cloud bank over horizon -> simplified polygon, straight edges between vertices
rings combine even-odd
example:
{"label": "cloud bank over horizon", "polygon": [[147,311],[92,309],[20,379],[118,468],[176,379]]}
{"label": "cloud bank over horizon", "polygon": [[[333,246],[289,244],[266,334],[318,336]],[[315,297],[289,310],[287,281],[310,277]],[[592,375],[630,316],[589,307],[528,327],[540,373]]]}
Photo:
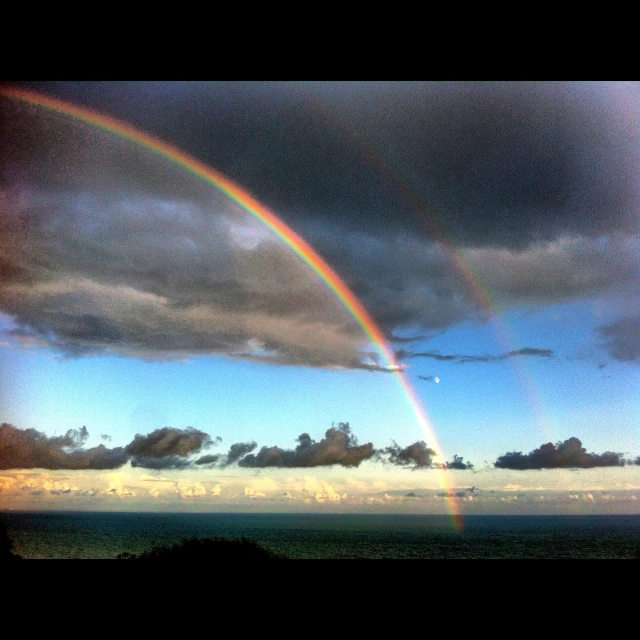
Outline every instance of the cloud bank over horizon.
{"label": "cloud bank over horizon", "polygon": [[[436,452],[423,441],[417,441],[403,448],[394,441],[391,446],[376,448],[371,442],[360,445],[348,422],[327,429],[324,439],[316,441],[307,433],[300,434],[295,449],[263,446],[255,455],[256,442],[236,443],[231,445],[227,454],[202,454],[204,449],[221,444],[221,437],[212,438],[205,432],[189,427],[182,429],[168,427],[157,429],[146,435],[139,434],[125,447],[106,448],[103,444],[86,449],[82,448],[89,436],[88,428],[69,430],[62,436],[48,436],[34,429],[23,430],[3,422],[0,426],[0,469],[99,470],[118,469],[127,465],[153,470],[223,469],[233,465],[248,469],[285,468],[314,468],[332,466],[352,468],[367,460],[413,470],[428,469],[473,470],[475,466],[456,454],[451,461],[435,461]],[[555,445],[548,443],[526,455],[519,452],[509,452],[499,457],[494,464],[495,468],[520,470],[564,468],[589,468],[640,464],[640,456],[634,460],[625,458],[623,454],[608,451],[602,454],[587,453],[580,440],[574,437]]]}

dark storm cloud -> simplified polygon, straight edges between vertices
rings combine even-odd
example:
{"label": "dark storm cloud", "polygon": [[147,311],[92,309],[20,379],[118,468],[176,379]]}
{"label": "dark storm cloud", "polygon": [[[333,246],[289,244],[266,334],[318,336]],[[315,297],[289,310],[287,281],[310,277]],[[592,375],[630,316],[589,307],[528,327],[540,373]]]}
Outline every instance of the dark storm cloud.
{"label": "dark storm cloud", "polygon": [[637,230],[640,125],[637,84],[613,82],[488,83],[378,82],[318,83],[229,82],[223,83],[40,83],[36,88],[117,116],[176,145],[237,180],[294,225],[314,220],[321,211],[358,228],[398,226],[424,231],[424,208],[458,243],[521,246],[532,240],[549,239],[565,231],[592,236],[615,230]]}
{"label": "dark storm cloud", "polygon": [[515,469],[519,470],[534,469],[569,468],[585,468],[619,466],[623,466],[625,461],[622,453],[606,452],[602,454],[587,453],[581,442],[578,438],[573,437],[563,442],[545,444],[528,454],[523,454],[519,452],[509,452],[499,457],[494,464],[496,468]]}
{"label": "dark storm cloud", "polygon": [[640,315],[622,318],[607,325],[604,325],[598,328],[598,333],[608,353],[615,359],[622,362],[636,362],[640,361]]}
{"label": "dark storm cloud", "polygon": [[63,469],[114,469],[124,465],[130,457],[122,447],[109,449],[102,445],[88,449],[81,448],[88,436],[86,427],[76,430],[68,430],[65,435],[49,437],[34,429],[21,430],[8,423],[2,423],[0,427],[0,469],[39,468],[54,470]]}
{"label": "dark storm cloud", "polygon": [[630,298],[640,300],[640,236],[619,234],[597,239],[570,235],[521,247],[499,247],[487,246],[456,250],[447,244],[437,244],[405,231],[346,231],[337,220],[332,227],[310,229],[307,237],[345,279],[347,283],[388,335],[397,337],[399,331],[419,332],[427,338],[464,321],[495,315],[498,311],[524,307],[532,309],[606,295],[620,307]]}
{"label": "dark storm cloud", "polygon": [[333,427],[327,430],[324,439],[316,442],[305,432],[297,438],[298,444],[295,449],[288,450],[277,447],[262,447],[257,454],[248,454],[238,462],[238,466],[255,468],[278,467],[312,467],[338,465],[346,467],[358,467],[362,461],[372,458],[374,451],[373,445],[369,443],[359,446],[356,439],[352,434],[348,423],[339,423],[338,427]]}
{"label": "dark storm cloud", "polygon": [[72,126],[54,114],[18,106],[2,97],[0,111],[5,125],[0,177],[0,247],[0,309],[11,316],[15,326],[7,333],[24,344],[53,348],[67,358],[91,355],[119,355],[153,359],[186,359],[194,355],[214,353],[275,364],[372,369],[361,358],[360,349],[368,344],[356,323],[309,269],[260,222],[205,182],[178,170],[165,160],[95,129],[76,123]]}
{"label": "dark storm cloud", "polygon": [[[498,361],[520,356],[532,356],[546,358],[550,358],[554,357],[554,352],[549,349],[543,349],[526,347],[517,350],[513,350],[503,354],[497,355],[443,355],[436,352],[411,352],[407,350],[400,350],[396,352],[396,357],[400,360],[404,360],[416,358],[424,358],[433,359],[439,361],[452,361],[462,364],[469,363]],[[434,376],[418,376],[418,378],[425,380],[434,380]]]}
{"label": "dark storm cloud", "polygon": [[[640,92],[636,83],[262,83],[82,83],[37,83],[40,90],[113,115],[167,141],[237,181],[313,245],[346,282],[386,334],[400,340],[403,331],[428,337],[458,324],[522,306],[535,307],[602,297],[613,311],[640,304]],[[0,222],[0,308],[16,321],[12,336],[25,343],[48,346],[67,356],[111,354],[148,358],[187,358],[195,354],[216,353],[271,364],[377,369],[362,357],[363,336],[328,292],[320,292],[313,273],[307,279],[258,223],[252,223],[200,181],[190,181],[157,158],[83,126],[60,124],[52,114],[19,116],[5,106],[4,145],[0,145],[2,206],[15,214]],[[599,331],[612,358],[637,363],[639,349],[620,319]],[[480,363],[518,355],[546,356],[540,353],[515,352],[501,356],[422,356]]]}

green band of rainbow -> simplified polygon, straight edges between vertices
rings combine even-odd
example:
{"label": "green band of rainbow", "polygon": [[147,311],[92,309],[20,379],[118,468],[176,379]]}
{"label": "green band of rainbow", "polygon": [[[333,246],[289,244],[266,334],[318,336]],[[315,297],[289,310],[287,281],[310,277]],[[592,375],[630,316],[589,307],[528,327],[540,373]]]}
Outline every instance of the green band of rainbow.
{"label": "green band of rainbow", "polygon": [[[334,294],[362,329],[367,337],[381,353],[401,386],[428,444],[444,462],[445,458],[437,442],[431,423],[416,393],[395,357],[382,332],[361,303],[337,274],[306,241],[243,189],[225,176],[175,148],[116,119],[34,92],[22,89],[3,87],[0,91],[5,96],[72,117],[142,146],[206,181],[222,192],[270,229],[310,267]],[[454,528],[458,531],[462,531],[462,521],[457,498],[451,489],[449,479],[450,471],[437,467],[438,482],[447,495],[448,508],[453,520]]]}

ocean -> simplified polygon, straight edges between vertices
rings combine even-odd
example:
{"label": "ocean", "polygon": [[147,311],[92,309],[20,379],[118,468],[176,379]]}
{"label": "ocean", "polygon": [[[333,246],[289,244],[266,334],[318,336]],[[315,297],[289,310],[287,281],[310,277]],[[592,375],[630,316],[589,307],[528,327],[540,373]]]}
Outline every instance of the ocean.
{"label": "ocean", "polygon": [[568,516],[465,516],[463,533],[456,533],[448,516],[424,515],[250,514],[227,513],[195,514],[84,512],[26,512],[10,511],[1,514],[15,553],[26,559],[112,559],[125,552],[136,554],[150,550],[155,545],[171,545],[187,538],[223,537],[232,539],[246,537],[275,552],[294,559],[620,559],[640,557],[640,515]]}

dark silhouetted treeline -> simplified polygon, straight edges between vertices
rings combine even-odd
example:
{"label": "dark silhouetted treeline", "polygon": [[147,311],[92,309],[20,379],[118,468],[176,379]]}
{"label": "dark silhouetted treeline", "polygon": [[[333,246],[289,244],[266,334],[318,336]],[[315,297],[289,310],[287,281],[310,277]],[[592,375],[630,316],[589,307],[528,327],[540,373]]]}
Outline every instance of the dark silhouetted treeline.
{"label": "dark silhouetted treeline", "polygon": [[173,560],[182,562],[189,561],[207,562],[212,561],[230,563],[248,561],[285,559],[285,557],[275,553],[246,538],[242,538],[238,540],[233,540],[215,537],[204,539],[193,538],[184,540],[180,543],[169,546],[155,546],[149,551],[137,555],[126,552],[118,555],[116,559],[135,560]]}
{"label": "dark silhouetted treeline", "polygon": [[6,525],[0,516],[0,562],[11,560],[16,560],[23,559],[13,551],[13,543],[8,535]]}

